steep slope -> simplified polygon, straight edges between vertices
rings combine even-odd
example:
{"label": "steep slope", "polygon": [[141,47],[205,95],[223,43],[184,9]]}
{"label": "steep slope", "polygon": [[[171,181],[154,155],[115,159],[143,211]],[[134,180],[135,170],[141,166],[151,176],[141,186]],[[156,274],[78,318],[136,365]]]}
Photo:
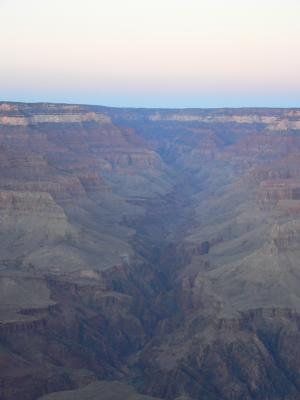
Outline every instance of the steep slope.
{"label": "steep slope", "polygon": [[108,400],[155,400],[155,398],[138,394],[130,387],[117,381],[107,382],[103,382],[98,382],[92,383],[84,388],[74,391],[65,391],[60,393],[56,393],[48,395],[42,397],[41,400],[69,400],[67,399],[74,400],[76,399],[81,400],[90,400],[102,398],[106,398]]}
{"label": "steep slope", "polygon": [[[143,394],[166,399],[184,398],[197,399],[297,399],[300,395],[300,357],[297,350],[300,342],[300,213],[300,111],[291,109],[149,110],[115,109],[91,106],[40,104],[0,103],[0,215],[1,219],[0,268],[0,398],[4,400],[36,399],[47,393],[79,388],[73,396],[93,396],[95,391],[80,388],[96,380],[118,380],[132,384]],[[131,395],[124,386],[124,396]]]}

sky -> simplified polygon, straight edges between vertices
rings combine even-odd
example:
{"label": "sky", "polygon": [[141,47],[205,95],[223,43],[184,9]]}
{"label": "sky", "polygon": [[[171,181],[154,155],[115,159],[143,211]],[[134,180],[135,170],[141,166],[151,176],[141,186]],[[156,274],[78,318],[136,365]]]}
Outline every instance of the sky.
{"label": "sky", "polygon": [[242,107],[246,106],[291,107],[300,106],[300,0],[90,0],[0,0],[0,99],[10,101],[45,101],[139,107]]}

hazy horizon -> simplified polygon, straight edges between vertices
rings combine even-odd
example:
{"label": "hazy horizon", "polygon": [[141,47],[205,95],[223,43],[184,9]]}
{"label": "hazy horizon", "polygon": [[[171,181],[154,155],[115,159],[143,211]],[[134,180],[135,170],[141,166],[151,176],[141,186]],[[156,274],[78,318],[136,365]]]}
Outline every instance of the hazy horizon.
{"label": "hazy horizon", "polygon": [[260,105],[258,106],[254,105],[246,106],[242,105],[232,106],[173,106],[153,106],[129,105],[129,106],[125,104],[121,105],[112,105],[101,103],[94,103],[67,101],[60,101],[36,100],[14,100],[0,99],[0,103],[8,103],[33,104],[31,105],[40,104],[49,104],[66,105],[70,105],[89,106],[96,107],[113,108],[120,109],[124,108],[135,109],[166,109],[164,110],[172,109],[176,109],[180,110],[185,109],[204,109],[208,110],[229,109],[300,109],[300,105],[298,106],[289,105],[287,106],[270,106]]}

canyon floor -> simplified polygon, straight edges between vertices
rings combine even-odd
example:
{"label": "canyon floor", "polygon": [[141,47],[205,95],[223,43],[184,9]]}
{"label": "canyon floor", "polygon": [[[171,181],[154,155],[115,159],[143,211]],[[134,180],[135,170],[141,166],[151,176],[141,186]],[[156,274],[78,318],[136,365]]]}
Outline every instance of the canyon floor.
{"label": "canyon floor", "polygon": [[32,104],[1,102],[0,107],[0,400],[148,400],[152,399],[189,400],[296,400],[300,398],[300,109],[122,109],[94,106],[40,103]]}

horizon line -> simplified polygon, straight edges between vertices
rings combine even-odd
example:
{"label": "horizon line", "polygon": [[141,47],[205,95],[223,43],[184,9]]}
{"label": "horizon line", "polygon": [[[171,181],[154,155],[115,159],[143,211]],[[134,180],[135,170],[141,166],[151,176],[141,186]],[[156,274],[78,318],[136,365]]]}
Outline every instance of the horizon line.
{"label": "horizon line", "polygon": [[300,106],[225,106],[211,107],[207,106],[191,107],[184,107],[186,106],[178,107],[171,107],[165,106],[161,107],[157,106],[146,106],[148,107],[140,106],[115,106],[99,104],[91,103],[86,103],[51,101],[12,101],[0,100],[0,104],[11,104],[44,105],[62,105],[60,106],[69,105],[73,105],[86,107],[90,106],[111,109],[119,109],[142,110],[231,110],[229,109],[245,110],[249,109],[253,110],[257,109],[280,110],[286,110],[290,109],[295,110],[300,110]]}

